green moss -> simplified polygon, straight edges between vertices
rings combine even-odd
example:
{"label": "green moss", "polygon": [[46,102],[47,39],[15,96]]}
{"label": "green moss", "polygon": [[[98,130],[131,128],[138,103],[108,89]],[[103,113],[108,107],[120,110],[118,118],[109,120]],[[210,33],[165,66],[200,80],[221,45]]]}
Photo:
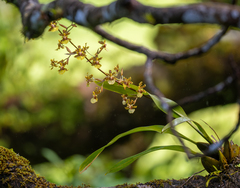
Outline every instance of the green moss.
{"label": "green moss", "polygon": [[159,179],[161,180],[153,180],[146,183],[140,183],[132,184],[128,184],[126,183],[121,185],[117,185],[116,188],[137,188],[143,186],[158,187],[156,188],[166,187],[166,185],[167,185],[171,186],[172,184],[172,180],[163,180]]}
{"label": "green moss", "polygon": [[124,183],[125,184],[119,185],[117,185],[116,188],[137,188],[138,186],[137,185]]}
{"label": "green moss", "polygon": [[[8,149],[1,146],[0,147],[0,185],[2,185],[2,188],[26,187],[31,187],[58,188],[66,188],[69,186],[58,186],[55,184],[49,182],[43,177],[37,175],[34,171],[30,165],[30,162],[26,159],[18,154],[15,153],[12,149]],[[81,186],[77,187],[81,188]]]}
{"label": "green moss", "polygon": [[168,180],[164,180],[161,179],[157,180],[153,180],[147,183],[150,185],[156,185],[158,187],[165,187],[165,183],[166,184],[172,185],[172,181]]}

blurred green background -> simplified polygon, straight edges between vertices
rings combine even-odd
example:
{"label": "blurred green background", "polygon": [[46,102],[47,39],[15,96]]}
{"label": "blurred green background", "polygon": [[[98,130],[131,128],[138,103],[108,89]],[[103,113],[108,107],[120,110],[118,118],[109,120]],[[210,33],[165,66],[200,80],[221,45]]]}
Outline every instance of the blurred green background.
{"label": "blurred green background", "polygon": [[[86,87],[85,79],[86,73],[93,74],[97,78],[103,78],[103,76],[84,61],[71,60],[66,73],[59,75],[56,69],[50,70],[50,59],[61,60],[64,56],[65,50],[55,51],[59,37],[57,33],[45,32],[41,38],[24,43],[24,38],[21,34],[21,23],[19,11],[13,6],[0,0],[0,145],[11,148],[16,152],[30,160],[36,172],[45,177],[52,182],[63,185],[74,185],[89,184],[93,186],[112,186],[126,182],[130,183],[143,182],[155,179],[178,178],[185,178],[202,169],[199,160],[187,160],[186,155],[170,151],[161,151],[146,155],[132,165],[118,173],[104,175],[111,166],[121,159],[142,151],[148,147],[158,145],[167,145],[178,142],[169,135],[158,135],[146,132],[134,134],[120,140],[112,146],[106,149],[86,172],[79,174],[78,168],[86,156],[109,142],[116,135],[135,127],[158,124],[166,124],[166,119],[163,113],[156,110],[149,99],[142,99],[137,102],[138,108],[132,116],[122,106],[121,97],[117,94],[104,91],[99,97],[99,102],[91,105],[90,100],[95,86]],[[222,41],[207,53],[201,56],[179,61],[175,66],[168,65],[161,61],[155,61],[154,74],[155,83],[167,97],[177,101],[182,98],[202,91],[222,81],[233,72],[229,64],[230,58],[237,62],[240,60],[238,50],[240,46],[239,31],[233,29],[224,37]],[[105,29],[117,36],[137,44],[144,45],[152,49],[174,53],[184,51],[201,44],[218,32],[219,26],[198,24],[194,25],[161,25],[153,27],[148,25],[141,25],[127,19],[122,19],[111,24],[104,24]],[[190,115],[194,119],[203,124],[202,120],[212,126],[221,137],[228,133],[235,124],[237,119],[236,92],[236,83],[233,83],[223,91],[183,107]],[[125,49],[116,45],[111,42],[107,42],[108,51],[102,52],[103,60],[103,70],[108,71],[118,64],[124,69],[124,75],[127,77],[131,76],[135,84],[143,80],[145,56]],[[90,30],[79,26],[73,30],[70,37],[76,44],[83,45],[87,43],[90,47],[89,52],[94,53],[99,46],[98,42],[101,38]],[[149,5],[164,6],[198,2],[202,1],[178,0],[167,1],[143,0],[139,2]],[[201,141],[199,137],[185,124],[178,126],[179,131],[188,135],[192,138]],[[107,4],[112,1],[108,0],[96,1],[85,0],[82,2],[91,3],[98,6]],[[239,134],[234,134],[233,141],[240,144]],[[71,23],[63,19],[60,23],[69,24]]]}

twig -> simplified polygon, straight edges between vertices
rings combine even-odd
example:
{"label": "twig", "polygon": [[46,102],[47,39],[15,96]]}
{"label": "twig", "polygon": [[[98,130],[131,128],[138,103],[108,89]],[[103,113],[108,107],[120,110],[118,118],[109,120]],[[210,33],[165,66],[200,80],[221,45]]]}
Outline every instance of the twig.
{"label": "twig", "polygon": [[[145,69],[144,76],[147,86],[152,93],[154,94],[161,100],[164,96],[156,86],[154,85],[152,75],[152,71],[153,61],[152,63],[153,59],[151,57],[147,57],[147,59],[145,63]],[[164,103],[166,102],[162,101],[160,102],[164,102]]]}
{"label": "twig", "polygon": [[201,100],[201,99],[213,94],[221,91],[229,85],[235,80],[235,76],[228,76],[224,81],[214,86],[209,88],[205,91],[200,92],[194,95],[186,97],[182,99],[181,99],[177,102],[180,106],[184,105]]}
{"label": "twig", "polygon": [[180,187],[181,188],[191,180],[195,175],[200,173],[206,170],[204,169],[200,171],[195,173],[188,178]]}
{"label": "twig", "polygon": [[174,136],[178,139],[182,146],[189,159],[193,157],[192,156],[189,151],[185,145],[183,141],[175,129],[172,123],[173,118],[172,113],[172,107],[167,104],[163,99],[164,96],[158,88],[154,85],[152,77],[152,73],[153,59],[150,57],[148,57],[145,64],[145,70],[144,75],[146,82],[147,86],[153,94],[155,94],[159,99],[161,103],[163,109],[166,111],[167,115],[167,121],[170,125],[170,129]]}

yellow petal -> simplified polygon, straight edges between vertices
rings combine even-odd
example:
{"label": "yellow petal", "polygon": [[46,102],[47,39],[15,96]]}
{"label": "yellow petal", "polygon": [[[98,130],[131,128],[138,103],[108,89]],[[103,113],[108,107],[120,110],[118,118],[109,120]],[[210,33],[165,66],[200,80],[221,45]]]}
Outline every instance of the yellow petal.
{"label": "yellow petal", "polygon": [[108,84],[111,85],[113,85],[115,83],[115,79],[111,80],[108,80]]}
{"label": "yellow petal", "polygon": [[77,56],[75,57],[79,60],[82,60],[86,57],[82,56]]}
{"label": "yellow petal", "polygon": [[52,32],[54,32],[58,30],[58,27],[53,27],[49,30]]}
{"label": "yellow petal", "polygon": [[95,103],[99,100],[96,98],[97,99],[93,98],[89,101],[93,104]]}
{"label": "yellow petal", "polygon": [[101,66],[101,64],[97,64],[93,66],[96,68],[100,68]]}
{"label": "yellow petal", "polygon": [[130,109],[127,111],[131,114],[133,114],[135,110],[136,109]]}
{"label": "yellow petal", "polygon": [[138,92],[137,95],[138,98],[141,98],[143,95],[143,93]]}
{"label": "yellow petal", "polygon": [[60,75],[64,74],[67,70],[65,69],[61,69],[58,71]]}
{"label": "yellow petal", "polygon": [[68,38],[67,40],[62,40],[61,43],[63,44],[67,44],[69,42]]}

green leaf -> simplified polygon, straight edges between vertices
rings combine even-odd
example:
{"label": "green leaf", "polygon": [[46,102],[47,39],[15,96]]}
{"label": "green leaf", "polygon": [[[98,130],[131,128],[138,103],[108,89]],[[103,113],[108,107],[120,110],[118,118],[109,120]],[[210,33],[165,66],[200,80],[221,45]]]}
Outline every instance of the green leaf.
{"label": "green leaf", "polygon": [[99,149],[94,152],[84,160],[82,164],[80,165],[79,172],[82,173],[86,170],[87,170],[87,169],[100,154],[105,148],[105,146]]}
{"label": "green leaf", "polygon": [[211,144],[213,144],[214,143],[212,139],[211,138],[203,128],[200,124],[195,121],[193,121],[196,126],[197,126],[199,130],[202,134],[202,137]]}
{"label": "green leaf", "polygon": [[[171,100],[166,98],[163,98],[161,99],[171,107],[176,106],[172,109],[173,113],[173,117],[175,118],[182,117],[187,117],[186,113],[185,112],[182,108],[181,106],[180,106],[175,102]],[[158,108],[162,111],[167,114],[168,113],[162,103],[157,96],[153,95],[149,93],[148,94],[152,99]]]}
{"label": "green leaf", "polygon": [[[114,92],[121,94],[126,94],[131,97],[132,96],[136,96],[137,94],[138,86],[134,85],[130,85],[130,88],[126,87],[125,90],[123,86],[115,82],[113,85],[108,84],[108,82],[106,81],[101,82],[96,80],[95,83],[100,86],[103,86],[103,88],[108,90]],[[162,98],[162,100],[170,106],[176,106],[172,109],[173,113],[173,117],[175,118],[180,117],[187,117],[186,113],[185,112],[182,108],[181,106],[180,106],[175,102],[171,100],[166,98]],[[145,96],[149,96],[160,110],[167,114],[166,109],[161,102],[158,97],[147,92],[144,93]]]}
{"label": "green leaf", "polygon": [[169,123],[163,128],[162,132],[166,131],[166,130],[171,128],[171,125],[174,127],[180,124],[188,121],[192,121],[190,118],[186,117],[180,117],[175,119],[170,123]]}
{"label": "green leaf", "polygon": [[106,81],[101,82],[99,81],[95,81],[96,84],[100,86],[103,86],[104,89],[117,93],[122,94],[127,94],[129,96],[136,96],[137,94],[136,90],[137,90],[138,87],[134,85],[130,85],[130,88],[126,87],[125,90],[123,86],[115,82],[113,85],[108,84],[108,82]]}
{"label": "green leaf", "polygon": [[[120,134],[115,137],[106,145],[96,151],[86,158],[82,164],[81,165],[79,169],[80,173],[84,172],[92,163],[100,154],[105,148],[111,145],[119,139],[130,134],[137,133],[137,132],[150,131],[154,131],[159,133],[163,133],[163,131],[162,131],[164,127],[163,125],[154,125],[150,126],[138,127],[128,131]],[[195,144],[197,144],[192,140],[190,139],[178,132],[177,133],[181,138],[189,141]],[[165,130],[164,133],[168,133],[173,135],[173,133],[169,130]]]}
{"label": "green leaf", "polygon": [[[172,125],[174,127],[182,123],[186,122],[207,141],[211,144],[214,142],[212,140],[200,124],[195,121],[194,121],[187,117],[180,117],[178,118],[177,118],[172,121]],[[163,128],[162,132],[164,132],[169,129],[171,124],[169,123]],[[193,141],[183,135],[182,134],[181,138],[185,137],[184,139],[189,141],[195,144],[197,143]],[[196,127],[191,123],[193,122],[197,127]]]}
{"label": "green leaf", "polygon": [[[181,117],[174,119],[171,123],[171,124],[169,122],[162,130],[162,132],[171,131],[170,127],[171,125],[172,123],[173,128],[174,127],[182,123],[192,121],[190,118],[186,117]],[[178,132],[176,133],[182,138],[189,141],[190,142],[194,144],[196,144],[196,142],[185,136]],[[171,134],[173,134],[172,132]]]}
{"label": "green leaf", "polygon": [[120,134],[115,137],[106,145],[96,151],[86,158],[82,164],[81,165],[79,169],[80,173],[84,172],[92,163],[99,155],[105,148],[109,146],[115,142],[119,139],[130,134],[137,133],[135,132],[150,131],[155,131],[161,133],[164,126],[162,125],[154,125],[152,126],[138,127],[128,131]]}
{"label": "green leaf", "polygon": [[[164,150],[164,149],[176,151],[185,152],[182,146],[176,145],[170,145],[168,146],[160,146],[152,147],[142,152],[127,158],[122,160],[113,166],[106,174],[111,173],[117,172],[128,166],[140,157],[149,153],[152,152],[160,150]],[[193,156],[194,155],[196,154],[197,153],[191,150],[192,149],[187,148]]]}

